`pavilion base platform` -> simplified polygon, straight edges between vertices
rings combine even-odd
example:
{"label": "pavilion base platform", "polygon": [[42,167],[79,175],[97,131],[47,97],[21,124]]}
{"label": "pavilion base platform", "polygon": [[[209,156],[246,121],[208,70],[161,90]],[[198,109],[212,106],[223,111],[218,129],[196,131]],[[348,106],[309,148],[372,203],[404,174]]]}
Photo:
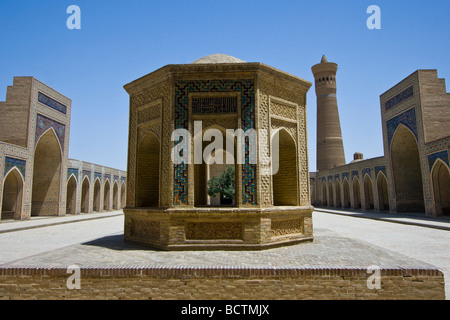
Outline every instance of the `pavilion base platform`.
{"label": "pavilion base platform", "polygon": [[125,220],[125,240],[148,246],[152,248],[166,250],[262,250],[281,246],[298,244],[298,243],[313,240],[312,216],[313,206],[305,207],[239,208],[227,207],[213,208],[209,207],[199,208],[161,209],[147,208],[124,208]]}
{"label": "pavilion base platform", "polygon": [[[93,299],[111,300],[115,299],[136,300],[320,300],[334,299],[339,300],[441,300],[445,299],[444,278],[443,273],[435,267],[424,262],[373,245],[363,241],[351,239],[326,229],[314,229],[314,240],[306,243],[258,251],[168,251],[152,250],[145,246],[124,242],[124,234],[120,233],[88,242],[58,249],[0,265],[0,299],[28,300]],[[80,268],[80,289],[70,290],[67,285],[69,277],[68,267],[75,265]],[[376,286],[370,266],[377,266],[379,271],[379,287]]]}

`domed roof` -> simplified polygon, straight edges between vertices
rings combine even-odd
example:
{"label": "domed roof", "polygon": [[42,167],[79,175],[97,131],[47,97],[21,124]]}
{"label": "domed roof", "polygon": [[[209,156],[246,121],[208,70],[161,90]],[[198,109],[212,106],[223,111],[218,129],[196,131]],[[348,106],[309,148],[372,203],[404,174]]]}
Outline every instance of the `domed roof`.
{"label": "domed roof", "polygon": [[324,54],[321,60],[321,63],[328,63],[328,61],[325,55]]}
{"label": "domed roof", "polygon": [[242,60],[225,54],[213,54],[201,58],[191,63],[194,64],[219,64],[224,63],[222,64],[233,63],[244,63],[246,62]]}

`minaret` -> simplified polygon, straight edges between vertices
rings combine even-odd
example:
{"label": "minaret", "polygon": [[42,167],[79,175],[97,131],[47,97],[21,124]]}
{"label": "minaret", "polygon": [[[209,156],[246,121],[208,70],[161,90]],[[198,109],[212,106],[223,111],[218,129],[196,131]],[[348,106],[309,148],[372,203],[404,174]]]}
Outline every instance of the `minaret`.
{"label": "minaret", "polygon": [[336,91],[336,73],[339,66],[335,63],[330,63],[324,55],[320,63],[312,67],[312,71],[314,75],[317,100],[317,171],[321,171],[344,165],[345,165],[345,157],[339,116],[337,104]]}

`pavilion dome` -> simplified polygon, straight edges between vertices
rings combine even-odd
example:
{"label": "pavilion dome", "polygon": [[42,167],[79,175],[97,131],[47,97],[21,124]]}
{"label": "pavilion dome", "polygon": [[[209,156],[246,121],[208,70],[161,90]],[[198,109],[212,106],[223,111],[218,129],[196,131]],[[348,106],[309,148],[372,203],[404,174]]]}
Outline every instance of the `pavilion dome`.
{"label": "pavilion dome", "polygon": [[220,64],[239,63],[244,63],[246,62],[242,60],[229,55],[223,54],[213,54],[201,58],[191,63],[194,64]]}

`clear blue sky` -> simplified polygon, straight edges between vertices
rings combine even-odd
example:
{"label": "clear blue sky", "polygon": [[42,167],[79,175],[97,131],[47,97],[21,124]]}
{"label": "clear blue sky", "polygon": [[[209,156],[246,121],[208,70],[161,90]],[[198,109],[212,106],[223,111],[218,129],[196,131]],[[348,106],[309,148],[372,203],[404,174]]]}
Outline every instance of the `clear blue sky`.
{"label": "clear blue sky", "polygon": [[[69,157],[126,170],[129,99],[122,86],[167,64],[189,63],[203,56],[215,53],[225,53],[250,62],[261,62],[313,82],[311,66],[319,62],[324,53],[330,61],[339,63],[338,80],[338,101],[347,163],[352,160],[353,152],[360,151],[368,158],[383,156],[379,95],[418,69],[438,69],[439,77],[450,80],[449,50],[450,46],[450,0],[421,1],[337,0],[303,1],[279,0],[176,1],[130,0],[126,1],[96,0],[48,1],[2,0],[0,4],[0,101],[5,99],[7,86],[12,84],[13,76],[33,76],[73,100]],[[308,120],[310,171],[316,170],[316,105],[315,92],[313,87],[308,94]],[[66,29],[67,7],[74,4],[81,8],[81,30]],[[370,30],[366,28],[367,8],[373,4],[381,8],[381,30]]]}

